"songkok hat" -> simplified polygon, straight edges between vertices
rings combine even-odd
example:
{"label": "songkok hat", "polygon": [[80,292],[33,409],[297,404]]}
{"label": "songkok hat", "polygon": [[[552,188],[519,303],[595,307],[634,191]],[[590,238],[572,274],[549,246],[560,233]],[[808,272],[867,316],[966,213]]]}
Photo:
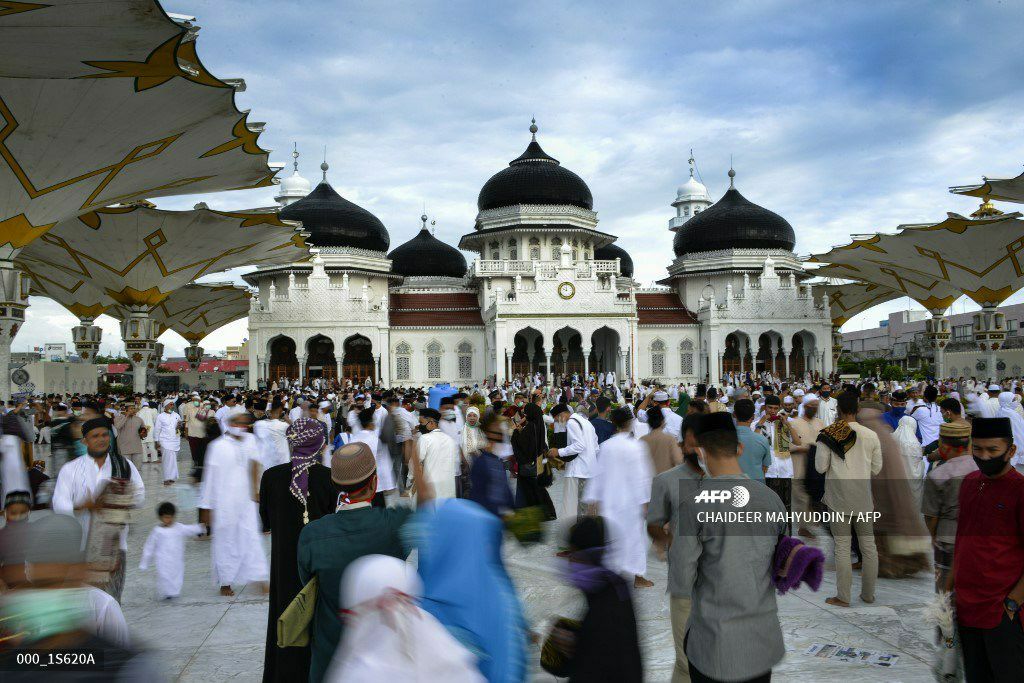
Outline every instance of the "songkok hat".
{"label": "songkok hat", "polygon": [[941,424],[939,431],[940,437],[960,439],[971,437],[971,426],[965,422],[958,420]]}
{"label": "songkok hat", "polygon": [[988,391],[991,392],[998,392],[1002,391],[1002,389],[1000,385],[996,384],[993,383],[988,386]]}
{"label": "songkok hat", "polygon": [[656,402],[662,402],[670,400],[667,392],[659,390],[654,392],[653,399]]}
{"label": "songkok hat", "polygon": [[891,400],[899,402],[906,402],[908,398],[906,393],[902,391],[895,391],[890,396]]}
{"label": "songkok hat", "polygon": [[106,420],[101,418],[93,418],[85,422],[82,427],[82,435],[85,436],[94,429],[109,429],[108,425]]}
{"label": "songkok hat", "polygon": [[997,417],[995,418],[975,418],[972,422],[971,435],[973,439],[996,438],[1003,438],[1012,439],[1012,428],[1010,419],[1007,417]]}
{"label": "songkok hat", "polygon": [[331,461],[331,478],[334,483],[340,485],[349,485],[358,483],[367,480],[376,470],[376,462],[373,451],[365,442],[353,442],[342,446],[333,453]]}
{"label": "songkok hat", "polygon": [[694,434],[698,436],[705,433],[716,431],[727,431],[736,432],[736,428],[730,413],[724,412],[717,412],[715,413],[706,413],[701,415],[694,428]]}

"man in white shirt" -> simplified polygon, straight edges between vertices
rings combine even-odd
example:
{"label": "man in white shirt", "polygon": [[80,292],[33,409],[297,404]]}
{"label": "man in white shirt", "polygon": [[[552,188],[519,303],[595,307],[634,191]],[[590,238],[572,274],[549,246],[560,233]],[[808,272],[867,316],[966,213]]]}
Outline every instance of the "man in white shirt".
{"label": "man in white shirt", "polygon": [[[130,480],[132,503],[136,508],[145,501],[145,487],[139,472],[131,461],[117,454],[112,453],[110,446],[111,436],[105,420],[97,418],[85,422],[82,427],[83,441],[88,453],[66,463],[59,472],[52,499],[52,509],[56,513],[76,516],[84,529],[80,547],[85,548],[89,533],[92,511],[104,507],[103,491],[112,479]],[[115,568],[111,573],[106,591],[119,601],[124,582],[127,545],[127,524],[120,532],[119,552]]]}
{"label": "man in white shirt", "polygon": [[939,429],[944,422],[940,408],[935,402],[939,392],[935,386],[927,386],[923,392],[924,400],[906,413],[916,420],[920,434],[921,442],[924,447],[935,445],[929,452],[938,447]]}
{"label": "man in white shirt", "polygon": [[658,390],[647,395],[637,411],[637,420],[642,423],[647,423],[647,413],[646,409],[651,402],[660,407],[665,420],[664,432],[675,438],[677,442],[682,441],[681,434],[683,418],[669,408],[669,397],[666,391]]}
{"label": "man in white shirt", "polygon": [[451,437],[443,432],[439,426],[441,419],[439,411],[428,407],[419,411],[419,427],[420,435],[417,440],[417,456],[422,463],[424,476],[431,484],[437,499],[452,498],[456,496],[456,479],[460,462],[458,445]]}
{"label": "man in white shirt", "polygon": [[818,415],[821,420],[824,428],[829,426],[837,419],[837,402],[836,398],[832,396],[831,387],[828,383],[822,384],[819,396],[819,411]]}
{"label": "man in white shirt", "polygon": [[255,421],[252,432],[259,442],[263,463],[264,470],[290,461],[290,452],[286,436],[289,424],[282,419],[283,409],[281,404],[275,402],[270,409],[267,419]]}
{"label": "man in white shirt", "polygon": [[230,394],[224,398],[224,404],[216,411],[215,416],[222,433],[227,433],[228,431],[230,416],[244,412],[244,408],[237,404],[237,398],[234,394]]}
{"label": "man in white shirt", "polygon": [[140,402],[136,414],[142,421],[147,431],[146,436],[142,439],[143,451],[143,463],[153,462],[157,461],[158,457],[154,435],[155,421],[158,413],[144,397]]}
{"label": "man in white shirt", "polygon": [[556,425],[562,425],[566,433],[566,447],[549,449],[549,458],[557,458],[566,463],[564,474],[561,516],[568,517],[582,514],[580,503],[583,489],[587,479],[594,476],[598,448],[598,438],[593,426],[584,414],[573,413],[566,404],[559,404],[552,408],[551,413]]}

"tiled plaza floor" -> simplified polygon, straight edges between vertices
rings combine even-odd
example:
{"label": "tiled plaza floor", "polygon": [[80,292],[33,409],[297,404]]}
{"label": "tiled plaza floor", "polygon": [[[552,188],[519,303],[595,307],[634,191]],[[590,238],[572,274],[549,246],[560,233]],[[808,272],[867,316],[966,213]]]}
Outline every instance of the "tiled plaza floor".
{"label": "tiled plaza floor", "polygon": [[[122,605],[134,642],[157,651],[173,680],[205,682],[229,680],[255,681],[261,678],[267,618],[267,599],[253,586],[235,586],[236,597],[221,598],[210,577],[210,544],[202,540],[189,541],[186,552],[186,576],[181,598],[173,601],[156,600],[154,573],[137,570],[143,543],[156,522],[155,507],[164,500],[178,501],[179,491],[161,486],[160,465],[150,464],[142,472],[147,488],[145,508],[136,511],[129,535],[128,570]],[[821,591],[814,593],[804,589],[779,598],[779,611],[788,654],[772,675],[776,681],[931,681],[932,633],[921,614],[932,596],[931,579],[924,573],[907,580],[879,579],[876,603],[843,609],[826,606],[825,599],[834,593],[835,573],[829,565]],[[539,627],[549,616],[579,614],[583,603],[577,592],[560,581],[555,570],[554,546],[547,543],[524,549],[512,540],[505,545],[506,562],[532,624]],[[666,566],[651,555],[648,576],[656,586],[636,592],[636,605],[647,681],[669,681],[674,654],[666,593]],[[900,654],[899,662],[891,669],[865,664],[816,659],[803,652],[817,641]],[[535,681],[555,680],[537,667],[538,651],[531,652]],[[178,520],[189,524],[196,520],[193,508],[181,512]],[[179,469],[186,474],[190,465],[187,451],[182,451]],[[855,573],[854,594],[859,590]]]}

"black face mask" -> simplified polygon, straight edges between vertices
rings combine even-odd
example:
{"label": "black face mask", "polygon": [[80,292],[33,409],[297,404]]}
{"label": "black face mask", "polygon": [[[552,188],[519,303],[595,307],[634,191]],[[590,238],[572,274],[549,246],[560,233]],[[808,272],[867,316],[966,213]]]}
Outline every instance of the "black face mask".
{"label": "black face mask", "polygon": [[430,432],[430,428],[427,425],[421,424],[419,426],[418,424],[418,429],[421,434],[426,434]]}
{"label": "black face mask", "polygon": [[976,456],[972,456],[980,472],[987,477],[994,477],[1000,473],[1005,467],[1007,463],[1006,452],[1003,455],[996,458],[986,459],[981,459]]}
{"label": "black face mask", "polygon": [[823,391],[822,390],[821,395],[823,398],[827,398],[830,397],[831,393],[830,391]]}

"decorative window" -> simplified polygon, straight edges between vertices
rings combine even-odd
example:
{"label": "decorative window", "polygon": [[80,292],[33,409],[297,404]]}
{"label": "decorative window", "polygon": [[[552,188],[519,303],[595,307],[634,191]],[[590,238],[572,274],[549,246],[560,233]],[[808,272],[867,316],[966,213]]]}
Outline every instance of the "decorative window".
{"label": "decorative window", "polygon": [[396,356],[396,380],[407,380],[411,379],[411,347],[407,342],[402,342],[397,345],[395,350]]}
{"label": "decorative window", "polygon": [[438,342],[434,341],[426,347],[427,359],[427,373],[428,379],[441,379],[441,361],[442,347]]}
{"label": "decorative window", "polygon": [[531,246],[529,252],[531,260],[540,260],[541,256],[541,248],[538,246]]}
{"label": "decorative window", "polygon": [[492,241],[489,246],[491,250],[491,260],[500,260],[500,244],[496,241]]}
{"label": "decorative window", "polygon": [[458,345],[457,349],[458,359],[458,371],[460,379],[468,379],[472,378],[472,372],[473,368],[472,361],[472,345],[468,342],[464,341]]}
{"label": "decorative window", "polygon": [[572,257],[573,261],[579,260],[578,259],[578,251],[576,248],[572,248]]}
{"label": "decorative window", "polygon": [[680,345],[680,374],[684,376],[694,375],[694,355],[693,351],[694,347],[692,341],[688,340],[684,340]]}
{"label": "decorative window", "polygon": [[561,246],[562,243],[560,238],[556,237],[551,240],[552,248],[551,252],[552,256],[552,260],[560,260],[560,256]]}
{"label": "decorative window", "polygon": [[650,345],[651,355],[651,361],[652,375],[657,376],[663,376],[665,373],[665,344],[660,340],[656,340]]}

